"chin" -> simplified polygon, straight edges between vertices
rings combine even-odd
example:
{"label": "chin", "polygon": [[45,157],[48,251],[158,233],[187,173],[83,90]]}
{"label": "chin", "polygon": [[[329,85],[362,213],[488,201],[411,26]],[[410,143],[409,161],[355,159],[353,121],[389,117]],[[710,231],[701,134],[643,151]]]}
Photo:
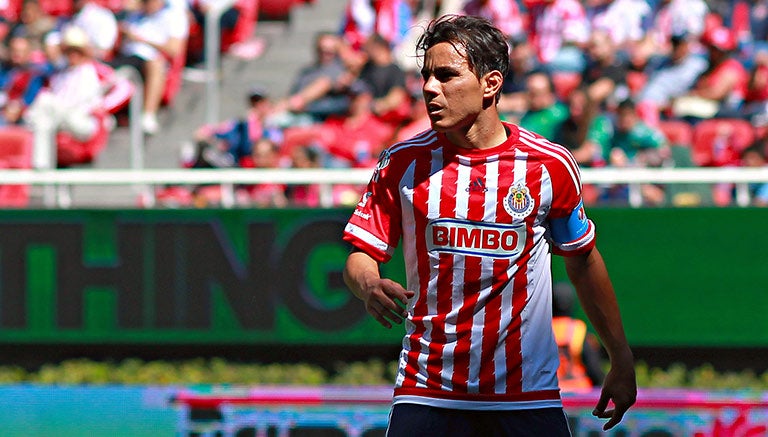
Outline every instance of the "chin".
{"label": "chin", "polygon": [[443,120],[430,120],[432,129],[435,131],[440,132],[445,132],[450,130],[453,126],[448,124]]}

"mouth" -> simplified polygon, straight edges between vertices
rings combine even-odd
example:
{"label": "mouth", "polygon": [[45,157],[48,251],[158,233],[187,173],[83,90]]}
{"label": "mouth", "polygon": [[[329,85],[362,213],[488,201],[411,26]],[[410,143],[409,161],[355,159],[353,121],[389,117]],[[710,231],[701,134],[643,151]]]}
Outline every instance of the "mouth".
{"label": "mouth", "polygon": [[443,107],[437,104],[432,103],[428,103],[430,104],[427,104],[427,110],[429,115],[431,116],[439,114],[442,111]]}

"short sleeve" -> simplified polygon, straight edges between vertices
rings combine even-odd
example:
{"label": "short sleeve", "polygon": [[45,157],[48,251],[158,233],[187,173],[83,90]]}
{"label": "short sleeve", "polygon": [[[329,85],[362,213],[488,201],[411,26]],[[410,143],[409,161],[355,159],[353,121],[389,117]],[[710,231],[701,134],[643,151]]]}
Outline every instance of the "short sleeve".
{"label": "short sleeve", "polygon": [[594,224],[586,215],[581,194],[582,190],[579,168],[571,154],[566,151],[563,159],[553,159],[548,165],[552,186],[552,205],[548,217],[550,236],[553,247],[553,253],[564,256],[578,255],[590,251],[595,243],[595,229]]}
{"label": "short sleeve", "polygon": [[380,156],[372,176],[354,211],[345,228],[343,239],[359,249],[365,252],[379,262],[387,262],[392,256],[401,236],[401,209],[397,185],[399,179],[391,164],[391,156],[389,150],[385,150]]}

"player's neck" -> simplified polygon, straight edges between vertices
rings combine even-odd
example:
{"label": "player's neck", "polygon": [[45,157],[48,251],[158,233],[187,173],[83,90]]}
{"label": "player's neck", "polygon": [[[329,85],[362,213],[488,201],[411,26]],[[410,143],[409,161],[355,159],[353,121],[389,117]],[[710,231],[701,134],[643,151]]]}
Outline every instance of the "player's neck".
{"label": "player's neck", "polygon": [[489,149],[500,145],[506,141],[509,135],[505,127],[498,118],[496,118],[486,123],[482,123],[479,119],[466,130],[450,132],[446,133],[446,138],[455,145],[459,147],[470,149]]}

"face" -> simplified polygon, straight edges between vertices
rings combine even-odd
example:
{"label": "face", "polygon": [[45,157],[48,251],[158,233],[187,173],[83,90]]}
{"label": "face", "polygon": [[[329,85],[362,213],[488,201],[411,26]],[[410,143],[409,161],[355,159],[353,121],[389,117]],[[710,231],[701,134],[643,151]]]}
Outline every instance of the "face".
{"label": "face", "polygon": [[324,35],[318,39],[316,46],[316,51],[317,59],[322,63],[332,62],[338,54],[339,42],[335,36],[329,35]]}
{"label": "face", "polygon": [[529,108],[535,111],[542,110],[551,106],[555,103],[555,96],[551,88],[551,85],[548,78],[542,74],[533,74],[527,79],[527,83],[526,87],[529,101]]}
{"label": "face", "polygon": [[638,117],[637,116],[634,109],[628,108],[623,108],[618,111],[617,118],[617,130],[623,132],[627,132],[631,130],[635,125]]}
{"label": "face", "polygon": [[569,110],[572,118],[577,118],[582,117],[587,103],[586,96],[584,92],[579,90],[575,90],[570,94],[569,101]]}
{"label": "face", "polygon": [[20,65],[24,64],[29,60],[30,48],[29,42],[24,38],[13,38],[9,44],[9,58],[12,64],[16,65]]}
{"label": "face", "polygon": [[749,151],[744,154],[742,158],[742,162],[743,166],[750,167],[761,167],[765,165],[765,160],[760,153],[753,151]]}
{"label": "face", "polygon": [[595,59],[600,60],[608,58],[612,51],[612,43],[608,34],[601,31],[594,31],[589,43],[588,50],[589,54]]}
{"label": "face", "polygon": [[145,13],[151,14],[161,10],[165,5],[165,0],[144,0],[143,4]]}
{"label": "face", "polygon": [[254,144],[253,148],[252,157],[257,167],[262,168],[271,168],[277,166],[278,156],[271,141],[265,139],[261,139]]}
{"label": "face", "polygon": [[484,92],[484,79],[480,79],[470,70],[468,62],[461,47],[458,52],[451,43],[443,42],[435,45],[427,50],[424,57],[424,65],[421,71],[424,82],[422,90],[427,110],[433,129],[440,132],[459,130],[470,127],[483,108],[484,101],[487,97]]}
{"label": "face", "polygon": [[62,50],[66,57],[69,65],[79,65],[84,63],[88,60],[86,56],[81,49],[74,48],[68,47],[64,47]]}

